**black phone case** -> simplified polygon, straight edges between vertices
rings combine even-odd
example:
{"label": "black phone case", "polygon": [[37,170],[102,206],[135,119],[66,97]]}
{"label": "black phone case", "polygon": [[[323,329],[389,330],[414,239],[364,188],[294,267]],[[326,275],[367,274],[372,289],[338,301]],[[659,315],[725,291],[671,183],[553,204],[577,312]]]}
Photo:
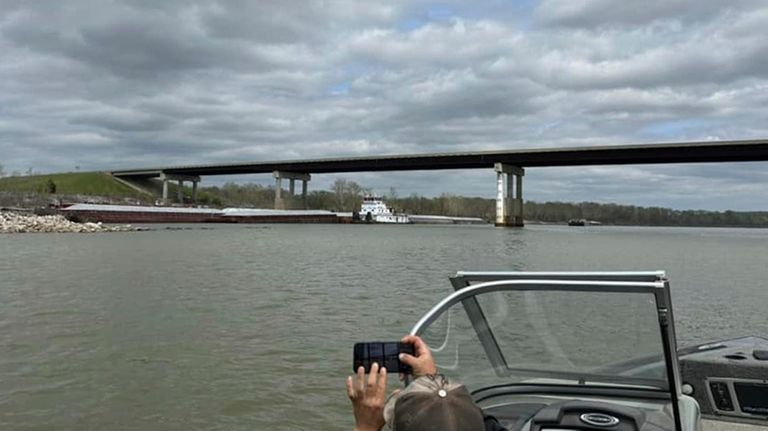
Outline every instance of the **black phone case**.
{"label": "black phone case", "polygon": [[369,373],[373,363],[377,363],[381,366],[386,367],[388,372],[395,372],[408,374],[412,374],[412,368],[404,363],[401,363],[398,357],[400,353],[415,354],[414,348],[413,344],[398,342],[363,342],[354,344],[353,371],[355,374],[360,366],[364,367],[366,373]]}

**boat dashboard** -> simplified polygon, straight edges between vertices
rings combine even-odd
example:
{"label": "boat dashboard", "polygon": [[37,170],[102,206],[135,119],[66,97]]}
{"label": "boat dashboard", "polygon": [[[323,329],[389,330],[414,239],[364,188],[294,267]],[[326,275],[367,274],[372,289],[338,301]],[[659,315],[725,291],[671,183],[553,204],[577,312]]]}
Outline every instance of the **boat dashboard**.
{"label": "boat dashboard", "polygon": [[534,392],[534,388],[511,387],[507,388],[494,388],[475,391],[473,395],[486,415],[495,418],[501,426],[510,431],[577,431],[594,430],[637,431],[652,431],[675,429],[671,402],[653,394],[638,394],[640,398],[621,390],[607,391],[603,388],[586,389],[596,395],[559,393],[558,389],[553,387],[543,387]]}
{"label": "boat dashboard", "polygon": [[679,355],[683,386],[683,391],[696,399],[701,407],[702,416],[709,419],[722,420],[726,419],[735,422],[758,424],[768,428],[768,339],[753,336],[720,341],[681,349]]}

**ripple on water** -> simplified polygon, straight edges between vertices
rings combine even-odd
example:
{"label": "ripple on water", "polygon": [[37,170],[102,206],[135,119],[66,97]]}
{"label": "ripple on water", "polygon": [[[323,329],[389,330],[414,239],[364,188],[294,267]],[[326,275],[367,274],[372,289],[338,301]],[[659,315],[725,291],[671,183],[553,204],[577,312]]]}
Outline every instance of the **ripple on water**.
{"label": "ripple on water", "polygon": [[227,416],[236,416],[253,415],[257,413],[261,410],[261,402],[254,400],[245,400],[242,399],[238,400],[233,400],[225,402],[220,414]]}

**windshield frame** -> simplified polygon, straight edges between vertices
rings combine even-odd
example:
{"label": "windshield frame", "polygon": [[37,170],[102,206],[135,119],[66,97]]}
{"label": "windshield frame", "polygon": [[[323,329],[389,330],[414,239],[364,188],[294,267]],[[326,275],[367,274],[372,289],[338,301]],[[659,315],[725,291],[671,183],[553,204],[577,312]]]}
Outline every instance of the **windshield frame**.
{"label": "windshield frame", "polygon": [[[680,395],[680,380],[676,354],[676,346],[668,283],[663,271],[641,272],[459,272],[451,281],[456,291],[442,300],[421,318],[411,330],[411,334],[419,335],[444,312],[461,302],[496,374],[502,378],[511,374],[546,377],[606,384],[627,388],[643,388],[654,391],[668,393],[676,400]],[[537,290],[583,292],[644,293],[654,295],[668,380],[660,388],[658,379],[619,377],[570,372],[563,372],[510,368],[506,362],[496,339],[475,296],[479,294],[509,290],[518,291],[533,291]]]}

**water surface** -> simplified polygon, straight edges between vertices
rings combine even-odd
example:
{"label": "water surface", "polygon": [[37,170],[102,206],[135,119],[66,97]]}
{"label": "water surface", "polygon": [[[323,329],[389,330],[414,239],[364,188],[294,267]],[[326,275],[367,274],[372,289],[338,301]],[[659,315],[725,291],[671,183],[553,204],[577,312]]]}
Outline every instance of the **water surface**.
{"label": "water surface", "polygon": [[351,429],[353,421],[344,389],[354,341],[398,339],[441,297],[451,291],[447,277],[459,270],[666,270],[671,280],[680,345],[745,335],[767,335],[768,230],[732,229],[529,226],[523,229],[500,229],[478,226],[224,225],[146,232],[83,235],[73,234],[0,235],[0,429],[15,430],[228,430]]}

